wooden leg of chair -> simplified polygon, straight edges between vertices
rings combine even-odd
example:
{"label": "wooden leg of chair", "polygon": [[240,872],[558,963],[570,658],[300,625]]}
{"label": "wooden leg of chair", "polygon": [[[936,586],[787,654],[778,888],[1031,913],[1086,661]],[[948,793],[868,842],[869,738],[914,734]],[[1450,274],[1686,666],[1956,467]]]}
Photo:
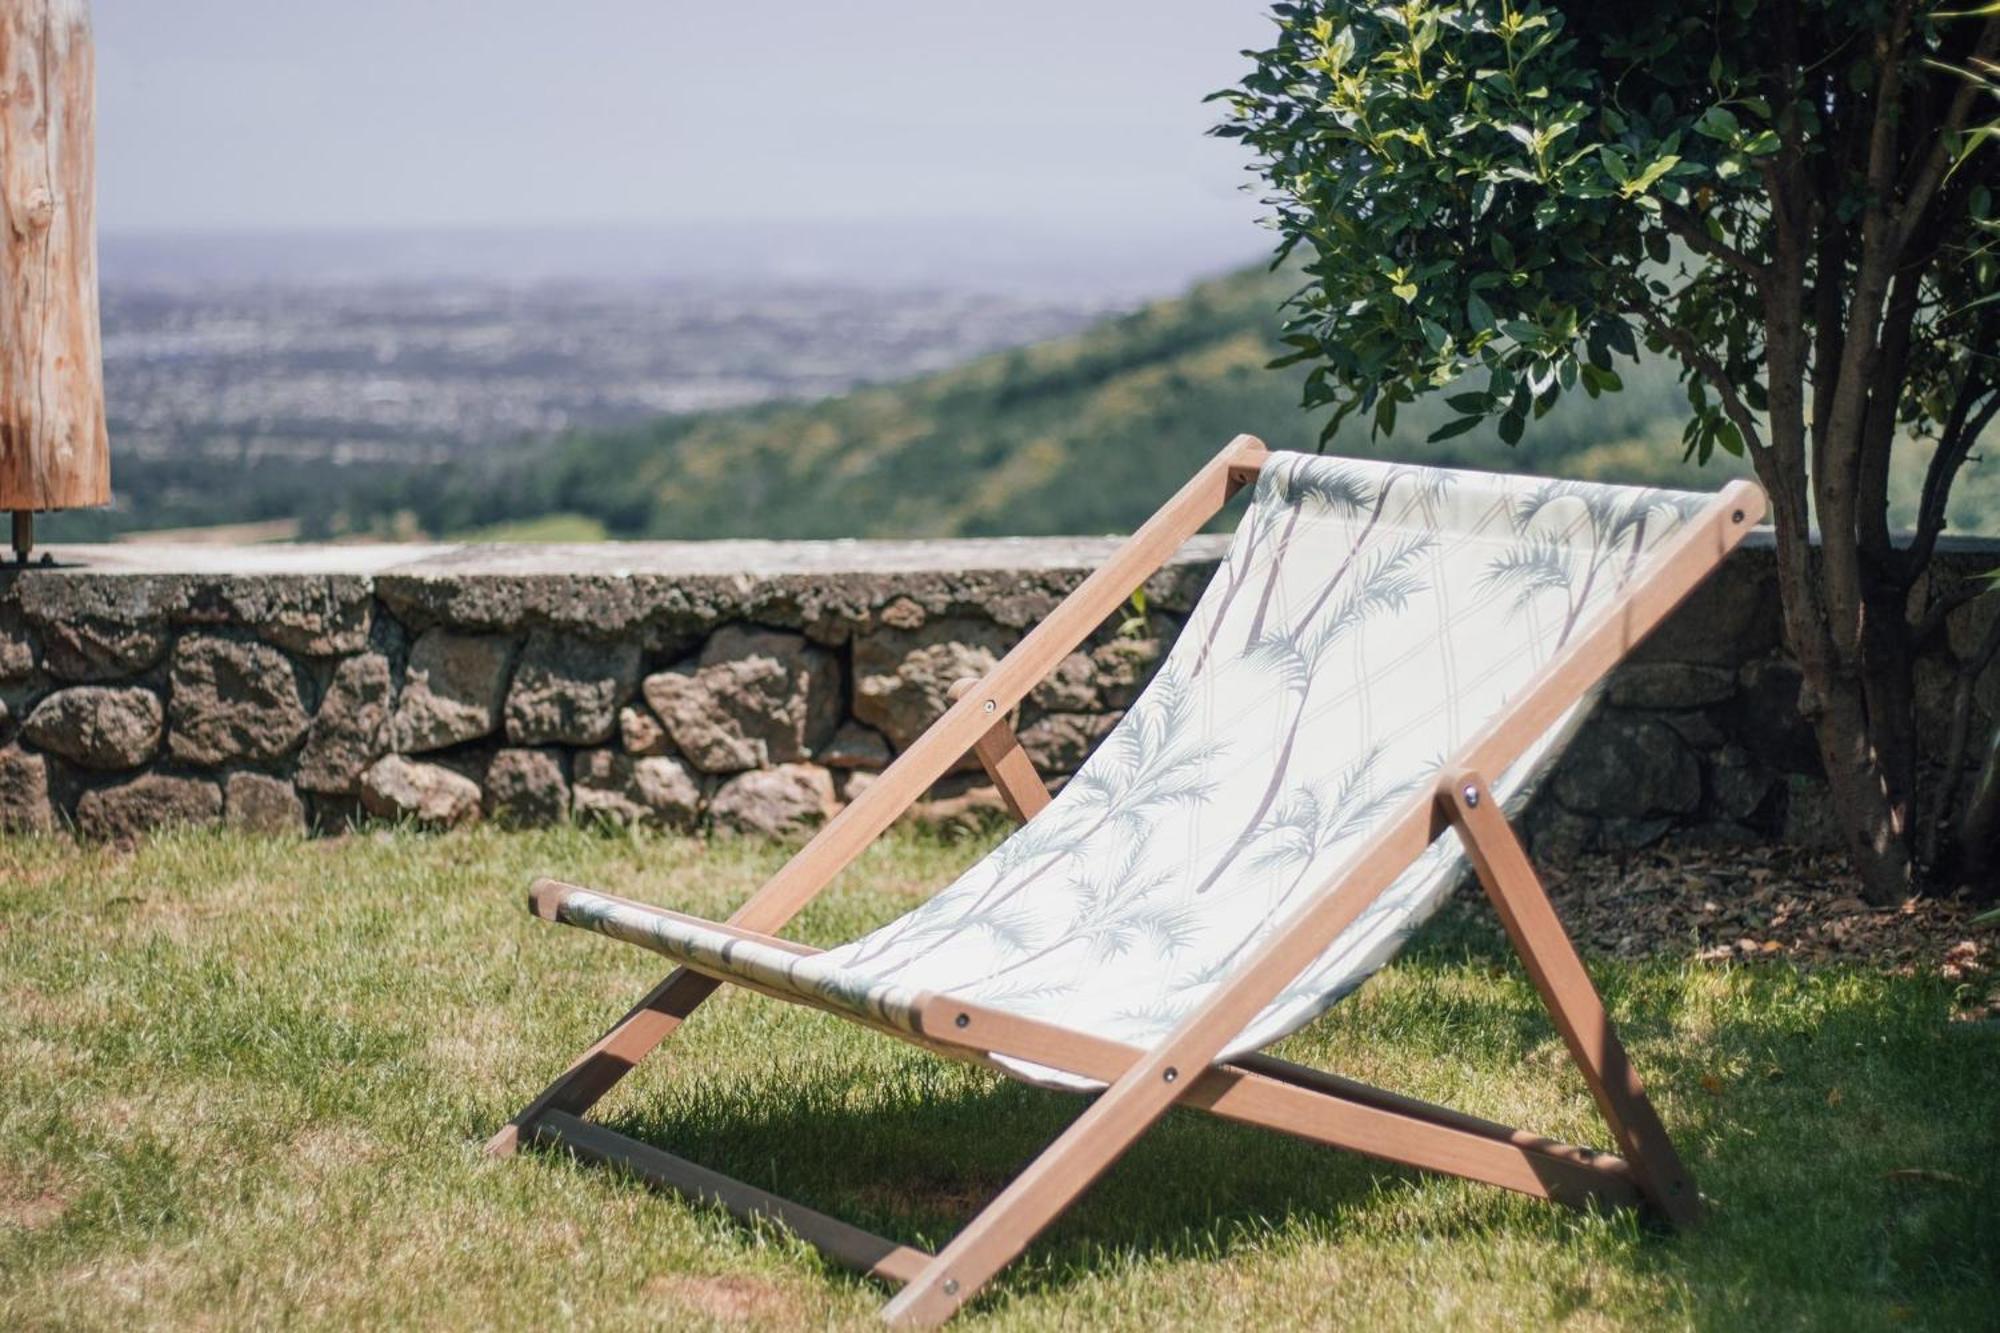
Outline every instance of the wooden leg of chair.
{"label": "wooden leg of chair", "polygon": [[1481,775],[1462,771],[1440,791],[1449,819],[1458,831],[1472,865],[1600,1109],[1639,1186],[1658,1213],[1680,1228],[1696,1224],[1702,1215],[1698,1194],[1629,1060],[1598,995],[1521,844]]}
{"label": "wooden leg of chair", "polygon": [[511,1156],[523,1144],[536,1121],[552,1109],[580,1117],[647,1055],[670,1036],[696,1007],[717,989],[719,982],[685,969],[676,969],[488,1142],[484,1151],[495,1157]]}

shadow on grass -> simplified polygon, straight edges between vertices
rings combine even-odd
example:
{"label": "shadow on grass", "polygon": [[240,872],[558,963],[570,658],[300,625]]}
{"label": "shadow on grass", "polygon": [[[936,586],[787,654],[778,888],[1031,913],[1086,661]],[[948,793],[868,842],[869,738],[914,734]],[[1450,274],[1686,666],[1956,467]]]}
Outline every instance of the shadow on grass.
{"label": "shadow on grass", "polygon": [[[870,1098],[866,1108],[795,1096],[779,1085],[745,1089],[734,1115],[710,1106],[679,1113],[639,1110],[605,1120],[607,1127],[890,1237],[935,1250],[973,1217],[1089,1104],[1087,1098],[955,1071],[949,1088]],[[1068,1286],[1092,1274],[1112,1252],[1168,1261],[1225,1255],[1239,1240],[1264,1236],[1295,1218],[1330,1224],[1374,1195],[1379,1181],[1414,1178],[1415,1172],[1185,1111],[1175,1111],[1149,1133],[1035,1243],[1027,1266],[1007,1280],[1018,1289]]]}
{"label": "shadow on grass", "polygon": [[[1859,1320],[1910,1318],[1906,1306],[1965,1310],[1992,1282],[2000,1235],[1989,1201],[2000,1194],[1993,1107],[2000,1099],[2000,1036],[1947,1031],[1943,984],[1855,971],[1803,975],[1783,965],[1720,973],[1650,964],[1598,964],[1592,970],[1634,1042],[1636,1060],[1713,1211],[1705,1226],[1684,1236],[1658,1235],[1626,1215],[1608,1225],[1482,1186],[1425,1189],[1423,1174],[1190,1112],[1176,1112],[1152,1130],[1000,1280],[1010,1291],[1061,1290],[1119,1263],[1220,1259],[1293,1229],[1334,1244],[1396,1235],[1467,1242],[1499,1233],[1535,1244],[1588,1247],[1592,1259],[1662,1285],[1678,1313],[1698,1327],[1740,1327],[1745,1317],[1853,1308]],[[936,1248],[1081,1113],[1086,1101],[913,1056],[889,1077],[770,1073],[702,1087],[666,1106],[639,1106],[607,1121],[608,1127],[900,1240]],[[1442,933],[1400,963],[1427,982],[1472,976],[1479,984],[1405,986],[1399,1014],[1363,1004],[1337,1011],[1310,1035],[1335,1047],[1385,1040],[1400,1059],[1474,1061],[1509,1069],[1523,1047],[1551,1039],[1539,1002],[1498,941],[1474,930]],[[1549,1070],[1531,1076],[1576,1082],[1573,1072]]]}

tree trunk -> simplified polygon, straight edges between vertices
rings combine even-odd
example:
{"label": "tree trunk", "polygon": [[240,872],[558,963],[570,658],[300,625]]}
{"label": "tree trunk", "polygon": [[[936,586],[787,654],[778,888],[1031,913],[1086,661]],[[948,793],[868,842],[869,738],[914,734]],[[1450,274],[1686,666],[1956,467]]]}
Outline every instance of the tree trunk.
{"label": "tree trunk", "polygon": [[1795,519],[1777,524],[1778,569],[1787,643],[1802,672],[1801,711],[1813,727],[1835,810],[1869,901],[1882,904],[1899,902],[1913,890],[1915,869],[1907,807],[1892,792],[1878,748],[1878,737],[1891,737],[1890,748],[1908,749],[1909,712],[1872,716],[1863,676],[1876,667],[1865,659],[1855,667],[1844,666],[1828,626],[1821,568],[1826,555],[1812,551],[1804,518],[1804,477],[1765,477],[1777,513],[1793,512]]}
{"label": "tree trunk", "polygon": [[0,0],[0,425],[0,510],[23,511],[102,504],[110,500],[107,434],[103,402],[94,223],[94,64],[86,0]]}

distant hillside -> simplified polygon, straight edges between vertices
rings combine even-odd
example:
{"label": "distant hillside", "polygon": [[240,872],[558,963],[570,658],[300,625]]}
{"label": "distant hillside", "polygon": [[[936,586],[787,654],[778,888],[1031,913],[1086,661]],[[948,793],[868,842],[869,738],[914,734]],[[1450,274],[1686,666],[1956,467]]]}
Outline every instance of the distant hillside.
{"label": "distant hillside", "polygon": [[[1253,271],[1202,284],[1185,296],[1106,321],[1081,334],[977,360],[961,367],[824,401],[668,418],[640,429],[581,435],[405,499],[422,528],[451,533],[539,514],[567,513],[602,521],[612,535],[685,538],[1028,534],[1127,530],[1233,433],[1251,431],[1278,448],[1312,448],[1319,422],[1298,408],[1301,372],[1270,370],[1287,276]],[[1566,402],[1510,449],[1491,430],[1428,446],[1423,437],[1453,414],[1438,401],[1406,412],[1393,438],[1371,443],[1364,427],[1345,430],[1332,447],[1337,451],[1618,480],[1718,485],[1722,473],[1680,465],[1678,435],[1685,402],[1669,367],[1634,368],[1622,394]]]}
{"label": "distant hillside", "polygon": [[[224,485],[181,462],[155,486],[147,525],[126,514],[122,526],[188,525],[294,515],[307,535],[511,539],[905,536],[1079,533],[1129,530],[1234,433],[1248,430],[1276,448],[1312,449],[1322,417],[1299,409],[1301,370],[1270,371],[1289,276],[1249,270],[1072,335],[830,399],[664,417],[648,425],[533,441],[423,467],[286,468],[280,460],[234,472]],[[1573,393],[1511,448],[1487,428],[1432,446],[1424,437],[1453,416],[1441,394],[1404,411],[1392,438],[1369,440],[1366,426],[1351,424],[1328,446],[1335,452],[1598,479],[1713,488],[1743,464],[1723,458],[1706,470],[1680,461],[1685,396],[1671,364],[1621,365],[1625,391],[1594,400]],[[1967,468],[1951,513],[1957,531],[2000,531],[2000,462]],[[1914,495],[1922,479],[1919,450],[1898,462],[1898,494]]]}

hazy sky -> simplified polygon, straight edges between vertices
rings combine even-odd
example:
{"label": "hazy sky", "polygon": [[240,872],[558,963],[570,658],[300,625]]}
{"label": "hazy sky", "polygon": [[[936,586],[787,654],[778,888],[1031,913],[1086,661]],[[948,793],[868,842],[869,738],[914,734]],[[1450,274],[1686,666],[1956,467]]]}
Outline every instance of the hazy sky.
{"label": "hazy sky", "polygon": [[1243,227],[1256,249],[1239,147],[1202,136],[1217,114],[1200,97],[1234,79],[1243,63],[1237,53],[1269,33],[1263,5],[1249,0],[788,0],[752,5],[729,0],[93,0],[99,66],[100,226],[107,231],[162,228],[319,227],[963,218],[1086,227]]}

